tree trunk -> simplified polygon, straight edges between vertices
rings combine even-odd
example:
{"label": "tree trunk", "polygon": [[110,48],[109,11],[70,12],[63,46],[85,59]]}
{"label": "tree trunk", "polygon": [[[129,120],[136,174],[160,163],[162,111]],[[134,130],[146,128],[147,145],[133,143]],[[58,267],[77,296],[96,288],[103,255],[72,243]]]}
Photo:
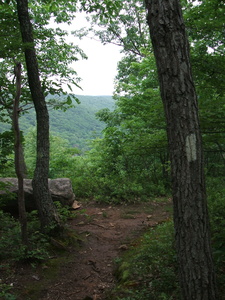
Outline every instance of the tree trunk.
{"label": "tree trunk", "polygon": [[179,268],[180,281],[183,299],[188,300],[218,300],[216,289],[215,278],[210,241],[210,235],[203,166],[203,155],[201,137],[199,125],[197,99],[191,71],[188,40],[185,32],[185,28],[180,5],[179,0],[146,0],[146,5],[148,12],[147,18],[155,56],[156,60],[161,93],[167,122],[167,132],[169,145],[171,165],[174,211],[174,221],[176,246]]}
{"label": "tree trunk", "polygon": [[36,55],[32,30],[32,25],[30,21],[28,9],[28,0],[17,0],[17,6],[18,16],[22,38],[25,50],[25,57],[26,61],[29,85],[36,113],[37,127],[37,158],[33,181],[33,192],[36,201],[42,226],[43,229],[50,225],[59,225],[59,219],[50,194],[48,184],[49,160],[49,117],[44,95],[42,91],[39,75],[38,64]]}
{"label": "tree trunk", "polygon": [[[18,150],[20,153],[20,172],[22,173],[23,177],[23,178],[27,178],[27,168],[25,162],[23,147],[22,143],[21,141],[18,145]],[[14,119],[13,121],[14,115],[13,110],[13,106],[9,106],[5,100],[4,102],[4,98],[2,99],[0,99],[0,105],[2,105],[7,111],[10,118],[12,122],[12,132],[14,129],[13,130],[13,125]],[[21,87],[20,85],[20,89],[21,91]],[[20,90],[19,93],[21,92]],[[19,102],[19,99],[18,100]],[[19,103],[18,104],[19,106]]]}
{"label": "tree trunk", "polygon": [[24,176],[23,178],[24,168],[24,158],[21,151],[22,147],[21,143],[21,139],[18,118],[19,120],[19,102],[21,94],[21,65],[20,63],[16,63],[14,69],[15,76],[16,80],[16,94],[13,103],[13,115],[12,119],[13,123],[13,127],[15,135],[15,169],[18,180],[18,205],[19,217],[21,229],[21,233],[22,243],[27,246],[28,246],[27,223],[26,211],[25,206],[24,187],[23,182]]}

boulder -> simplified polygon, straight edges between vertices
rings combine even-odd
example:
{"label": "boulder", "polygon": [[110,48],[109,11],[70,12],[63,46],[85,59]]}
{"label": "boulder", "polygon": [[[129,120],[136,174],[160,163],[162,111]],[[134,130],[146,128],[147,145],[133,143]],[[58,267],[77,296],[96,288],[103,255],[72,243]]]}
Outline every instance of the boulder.
{"label": "boulder", "polygon": [[[68,206],[72,207],[75,199],[75,195],[73,192],[71,181],[69,178],[60,178],[56,179],[49,179],[49,187],[52,197],[53,201],[58,201],[64,206]],[[17,178],[0,178],[0,208],[6,211],[13,212],[17,211],[17,202],[18,186],[18,182]],[[36,206],[33,195],[32,180],[30,179],[24,179],[24,188],[26,208],[28,212],[29,211],[36,209]]]}

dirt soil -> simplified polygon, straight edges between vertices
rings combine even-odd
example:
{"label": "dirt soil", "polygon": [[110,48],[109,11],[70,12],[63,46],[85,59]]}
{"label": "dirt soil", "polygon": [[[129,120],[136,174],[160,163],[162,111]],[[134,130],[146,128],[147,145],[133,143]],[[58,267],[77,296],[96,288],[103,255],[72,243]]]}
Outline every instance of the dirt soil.
{"label": "dirt soil", "polygon": [[[79,248],[73,249],[68,253],[68,257],[58,265],[57,274],[54,278],[49,279],[48,275],[51,271],[51,266],[47,263],[39,268],[33,269],[24,267],[19,267],[9,276],[8,280],[15,289],[16,293],[21,295],[17,299],[65,300],[101,300],[106,299],[106,295],[110,289],[114,287],[116,279],[113,274],[114,270],[114,260],[127,250],[131,246],[133,241],[142,233],[150,227],[153,227],[171,217],[171,202],[165,199],[163,201],[138,204],[134,205],[127,205],[107,206],[94,203],[90,203],[81,206],[82,211],[77,217],[69,222],[71,229],[76,231],[82,238]],[[34,296],[35,292],[38,286],[38,296]]]}

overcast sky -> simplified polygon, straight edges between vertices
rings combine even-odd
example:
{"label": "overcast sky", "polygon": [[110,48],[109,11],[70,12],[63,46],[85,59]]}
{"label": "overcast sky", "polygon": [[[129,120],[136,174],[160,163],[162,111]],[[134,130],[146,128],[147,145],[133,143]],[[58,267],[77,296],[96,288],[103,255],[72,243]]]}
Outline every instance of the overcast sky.
{"label": "overcast sky", "polygon": [[121,59],[120,48],[114,45],[102,45],[101,43],[91,39],[86,38],[78,42],[81,49],[87,54],[88,58],[87,60],[81,60],[73,64],[73,67],[82,79],[80,84],[83,90],[83,91],[77,88],[73,91],[77,94],[88,95],[112,95],[114,87],[114,79],[117,73],[117,62]]}
{"label": "overcast sky", "polygon": [[[73,93],[80,95],[112,95],[114,88],[114,79],[117,73],[117,62],[121,59],[122,55],[120,52],[121,48],[112,44],[104,45],[97,41],[86,37],[81,40],[77,39],[73,37],[71,41],[75,44],[79,45],[81,49],[85,52],[88,57],[88,60],[80,60],[74,63],[72,67],[76,70],[78,76],[82,78],[80,85],[82,87],[83,91],[76,87],[74,88]],[[67,29],[71,31],[84,27],[87,22],[85,18],[85,14],[81,14],[74,20],[73,24]]]}

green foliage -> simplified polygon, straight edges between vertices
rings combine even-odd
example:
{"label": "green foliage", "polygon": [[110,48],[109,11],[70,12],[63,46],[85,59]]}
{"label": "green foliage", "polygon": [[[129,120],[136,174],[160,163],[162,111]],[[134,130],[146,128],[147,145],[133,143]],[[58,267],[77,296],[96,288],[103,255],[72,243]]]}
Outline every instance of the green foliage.
{"label": "green foliage", "polygon": [[0,6],[0,46],[0,58],[14,57],[18,51],[19,49],[21,52],[21,47],[19,29],[19,25],[17,20],[17,16],[15,12],[16,3],[12,1],[1,1]]}
{"label": "green foliage", "polygon": [[[89,140],[102,136],[101,132],[104,128],[104,124],[96,119],[95,115],[100,109],[107,108],[112,109],[115,103],[111,96],[77,96],[81,104],[69,109],[65,112],[60,110],[49,110],[50,120],[50,128],[52,132],[56,135],[60,137],[69,141],[69,146],[78,148],[83,151],[88,149],[88,140]],[[20,127],[23,131],[25,136],[27,135],[31,127],[35,126],[36,122],[35,113],[33,108],[27,113],[20,117]],[[8,124],[0,123],[1,127],[0,132],[4,132],[2,131],[7,130],[11,127],[6,125]],[[58,102],[64,102],[65,98],[64,96],[58,97],[56,96]],[[71,104],[75,105],[74,100]]]}
{"label": "green foliage", "polygon": [[[0,134],[0,177],[13,177],[15,176],[14,159],[15,161],[14,154],[14,133],[12,130],[8,131],[7,130],[1,133]],[[22,143],[24,142],[22,133],[21,131]]]}
{"label": "green foliage", "polygon": [[224,189],[213,195],[213,197],[217,196],[213,202],[211,198],[210,209],[210,213],[212,222],[213,242],[213,246],[215,251],[214,253],[216,261],[219,264],[223,264],[224,267],[225,265],[225,241],[224,243],[225,235],[225,212],[224,214],[225,207],[225,203],[224,194],[225,190]]}
{"label": "green foliage", "polygon": [[157,80],[153,71],[155,67],[153,56],[145,52],[146,56],[142,59],[136,60],[130,57],[122,60],[118,79],[117,90],[123,92],[124,96],[116,95],[116,109],[112,112],[106,109],[101,110],[97,113],[97,117],[107,125],[103,132],[103,139],[94,141],[93,148],[88,155],[89,159],[93,161],[92,165],[93,169],[92,173],[99,177],[98,199],[108,197],[108,198],[132,201],[142,198],[143,199],[155,195],[165,195],[168,188],[168,158],[164,116],[158,89],[154,87]]}
{"label": "green foliage", "polygon": [[[87,99],[95,105],[93,110],[86,102],[86,98],[80,96],[81,105],[68,110],[65,114],[59,111],[50,111],[51,130],[54,134],[68,140],[69,144],[54,137],[53,146],[51,152],[50,177],[71,177],[76,194],[83,197],[94,197],[100,201],[121,200],[135,201],[146,198],[152,195],[163,195],[169,190],[169,162],[163,109],[160,97],[154,56],[151,50],[148,27],[145,21],[146,13],[142,1],[127,0],[122,2],[104,1],[81,2],[81,8],[88,12],[92,12],[92,29],[102,42],[120,44],[123,48],[124,57],[119,64],[115,92],[116,106],[113,112],[105,109],[97,114],[100,123],[93,116],[96,111],[107,106],[96,105],[102,101],[100,97]],[[201,1],[194,5],[190,2],[184,1],[185,7],[184,12],[189,36],[192,48],[192,62],[195,80],[199,96],[200,113],[206,162],[207,173],[215,176],[224,174],[224,134],[222,130],[224,117],[224,73],[222,67],[224,63],[223,48],[224,37],[222,20],[223,6],[217,1],[210,0],[206,2]],[[57,82],[53,80],[53,75],[58,69],[67,79],[69,70],[65,65],[70,61],[76,60],[76,56],[85,57],[82,51],[64,43],[66,34],[62,29],[46,27],[52,13],[56,22],[69,22],[73,19],[76,5],[68,0],[68,8],[63,1],[41,3],[38,6],[36,0],[30,3],[32,17],[35,21],[34,28],[35,37],[38,41],[38,54],[40,58],[40,66],[45,92],[51,97],[47,100],[57,108],[62,104],[68,107],[75,104],[70,95],[63,97]],[[9,101],[13,96],[12,74],[8,71],[11,61],[9,57],[1,66],[2,81],[0,86],[11,86]],[[35,125],[35,118],[34,111],[22,116],[22,129],[26,131],[31,125]],[[28,142],[27,149],[27,163],[30,170],[34,169],[35,155],[35,148]],[[84,150],[93,147],[93,149],[83,157],[74,149],[67,149],[71,146]],[[100,131],[104,128],[104,139],[96,140],[91,146],[86,143],[87,139],[92,139],[101,136]],[[13,18],[13,6],[3,8]],[[1,89],[2,97],[6,98],[8,89]],[[29,97],[29,93],[23,99],[24,103]],[[97,30],[94,23],[100,26]]]}
{"label": "green foliage", "polygon": [[[56,136],[50,134],[50,161],[49,174],[49,178],[72,177],[75,157],[77,155],[81,152],[76,148],[69,147],[68,141]],[[36,128],[32,128],[25,138],[26,139],[25,154],[26,161],[28,173],[28,176],[32,177],[35,168],[36,160]]]}
{"label": "green foliage", "polygon": [[117,17],[119,13],[122,6],[122,4],[121,0],[111,1],[113,0],[100,0],[102,1],[96,0],[88,1],[80,0],[81,7],[81,11],[82,10],[88,13],[95,13],[97,18],[102,22],[108,23],[116,17]]}
{"label": "green foliage", "polygon": [[63,223],[65,224],[68,219],[71,219],[76,217],[76,214],[68,208],[71,208],[68,206],[64,206],[59,202],[57,201],[53,203],[55,204],[55,205],[60,218]]}
{"label": "green foliage", "polygon": [[[48,259],[51,248],[51,241],[48,235],[41,233],[41,229],[40,224],[38,217],[37,211],[33,211],[28,214],[28,233],[29,243],[28,248],[21,243],[21,232],[19,220],[16,219],[10,215],[0,210],[0,260],[7,261],[21,262],[38,263],[44,260]],[[72,213],[68,208],[63,206],[59,203],[56,203],[57,210],[62,223],[65,223],[69,218],[76,217],[76,214]]]}
{"label": "green foliage", "polygon": [[223,17],[225,11],[223,1],[211,0],[206,1],[198,1],[198,3],[190,3],[184,11],[184,15],[186,20],[186,26],[191,44],[191,56],[193,73],[198,96],[200,112],[200,118],[201,128],[203,135],[203,144],[205,152],[205,158],[207,171],[210,176],[220,176],[224,175],[224,161],[223,157],[224,149],[224,128],[225,84],[225,75],[223,67],[225,63],[224,46],[225,38]]}
{"label": "green foliage", "polygon": [[210,218],[212,236],[212,240],[213,254],[214,258],[219,289],[221,296],[221,300],[225,294],[225,235],[225,200],[224,177],[207,177],[207,183],[208,203]]}
{"label": "green foliage", "polygon": [[0,260],[10,260],[24,262],[36,262],[44,260],[48,257],[48,253],[47,249],[49,245],[48,238],[42,234],[39,230],[39,223],[36,215],[32,214],[30,215],[29,230],[29,249],[21,243],[21,237],[20,226],[19,221],[15,219],[9,215],[0,210],[0,231],[1,235],[0,240]]}
{"label": "green foliage", "polygon": [[4,167],[7,163],[8,161],[7,156],[13,153],[14,138],[14,134],[13,131],[6,131],[2,133],[0,133],[0,169]]}
{"label": "green foliage", "polygon": [[9,300],[15,300],[18,298],[12,294],[11,293],[10,291],[12,290],[12,286],[8,284],[5,284],[0,282],[0,299]]}
{"label": "green foliage", "polygon": [[[69,23],[75,17],[76,5],[73,1],[67,1],[66,6],[64,1],[57,1],[55,4],[41,1],[33,0],[29,2],[29,14],[32,20],[33,33],[35,42],[35,46],[39,68],[39,74],[41,78],[42,89],[45,96],[49,96],[48,102],[57,109],[61,108],[66,109],[72,107],[72,100],[78,101],[74,95],[68,95],[65,91],[65,85],[72,91],[72,86],[79,87],[79,83],[80,79],[77,75],[76,71],[69,66],[80,58],[85,59],[87,58],[83,51],[76,45],[66,42],[68,32],[52,25],[53,18],[56,23]],[[17,16],[17,9],[16,2],[11,1],[7,1],[1,4],[0,20],[0,76],[0,110],[1,114],[0,121],[12,123],[12,103],[15,96],[14,66],[16,62],[20,62],[22,66],[22,91],[20,99],[21,104],[19,110],[20,116],[32,106],[31,95],[29,90],[24,53],[24,48],[29,46],[22,43],[20,28]],[[57,95],[65,95],[64,101],[58,101]]]}
{"label": "green foliage", "polygon": [[[150,42],[145,9],[142,1],[127,0],[121,3],[122,7],[119,14],[108,23],[100,20],[94,16],[92,20],[92,30],[100,38],[103,43],[113,43],[122,46],[125,55],[118,66],[118,75],[116,79],[116,92],[114,97],[116,101],[116,106],[114,112],[104,109],[97,114],[98,119],[104,122],[106,127],[103,132],[103,139],[94,141],[92,145],[93,149],[85,156],[88,167],[84,176],[88,182],[88,169],[92,177],[92,192],[94,197],[101,201],[107,201],[112,200],[117,202],[122,200],[135,201],[154,195],[164,195],[168,188],[168,159],[164,117],[162,105],[160,98],[154,57],[150,50]],[[95,29],[96,21],[99,28]]]}
{"label": "green foliage", "polygon": [[9,203],[10,202],[15,200],[16,196],[14,193],[10,192],[9,191],[11,185],[8,181],[7,183],[3,182],[0,181],[0,191],[5,192],[2,194],[0,194],[0,211],[3,207],[4,209],[5,204]]}
{"label": "green foliage", "polygon": [[87,155],[83,156],[78,156],[74,158],[73,171],[71,179],[73,188],[75,192],[77,198],[92,199],[97,193],[98,195],[98,190],[100,182],[100,180],[98,176],[95,172],[96,171],[95,166],[95,162],[89,159]]}
{"label": "green foliage", "polygon": [[74,158],[73,173],[71,178],[73,185],[73,187],[77,197],[86,198],[93,198],[101,202],[108,202],[112,201],[118,203],[125,201],[132,202],[139,201],[141,197],[143,201],[151,195],[165,195],[165,189],[163,183],[158,180],[158,184],[154,184],[156,181],[145,183],[147,172],[142,171],[142,175],[137,173],[132,174],[121,167],[121,162],[122,158],[111,161],[111,157],[108,157],[103,144],[98,139],[95,143],[95,148],[90,151],[84,156]]}
{"label": "green foliage", "polygon": [[[125,55],[118,65],[118,74],[116,78],[116,88],[115,92],[116,106],[113,112],[104,109],[97,114],[98,118],[106,124],[103,139],[95,141],[93,148],[87,156],[88,169],[92,170],[92,192],[94,196],[105,201],[111,199],[138,199],[148,197],[153,194],[158,195],[165,194],[170,186],[169,170],[170,168],[167,150],[167,142],[163,109],[160,99],[154,56],[151,50],[148,31],[142,21],[145,17],[145,11],[140,1],[124,1],[120,15],[110,23],[98,22],[102,29],[94,31],[105,44],[110,42],[122,45]],[[222,7],[214,1],[200,2],[194,7],[191,2],[186,2],[185,16],[190,39],[192,43],[192,61],[195,80],[199,96],[200,113],[207,173],[216,176],[224,174],[224,134],[223,130],[224,110],[224,93],[220,83],[224,81],[224,73],[222,69],[224,56],[220,57],[224,36],[220,34],[223,30],[223,24],[221,16]],[[206,11],[210,11],[211,18],[216,21],[217,28],[207,24],[206,20],[207,16]],[[210,9],[215,6],[219,8],[219,12]],[[220,67],[216,68],[219,62]],[[92,22],[96,22],[95,17]]]}
{"label": "green foliage", "polygon": [[144,48],[149,49],[150,43],[148,36],[148,27],[146,21],[146,15],[144,6],[143,1],[131,0],[121,1],[116,14],[111,18],[106,19],[105,16],[99,18],[99,14],[92,14],[91,28],[87,30],[82,29],[82,31],[74,32],[80,36],[88,34],[89,31],[93,32],[96,37],[97,35],[103,44],[112,43],[121,46],[124,53],[129,52],[133,54],[142,56],[141,49]]}
{"label": "green foliage", "polygon": [[116,269],[116,275],[118,279],[118,285],[114,292],[114,298],[123,300],[134,299],[132,300],[145,299],[160,300],[167,299],[179,299],[179,293],[176,260],[175,252],[173,246],[174,241],[173,224],[172,222],[167,222],[154,229],[151,229],[138,240],[134,244],[121,258],[116,261],[117,266]]}
{"label": "green foliage", "polygon": [[[133,243],[129,250],[121,257],[115,260],[116,265],[116,269],[115,273],[118,280],[117,286],[113,292],[109,295],[107,299],[135,300],[150,299],[156,300],[161,299],[180,299],[177,275],[177,266],[174,248],[174,243],[173,222],[167,222],[153,229],[151,229],[139,239]],[[216,266],[217,277],[221,296],[224,295],[225,278],[224,274],[225,266],[225,242],[225,226],[224,219],[225,221],[224,177],[211,178],[207,178],[209,209],[211,222],[212,236],[213,253]]]}

